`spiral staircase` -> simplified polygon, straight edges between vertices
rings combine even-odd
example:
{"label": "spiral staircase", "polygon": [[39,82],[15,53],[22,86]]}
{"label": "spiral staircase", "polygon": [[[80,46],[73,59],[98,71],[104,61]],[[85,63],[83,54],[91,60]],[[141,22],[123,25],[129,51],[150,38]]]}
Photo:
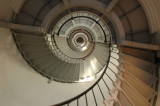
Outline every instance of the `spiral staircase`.
{"label": "spiral staircase", "polygon": [[0,3],[1,8],[0,9],[0,46],[0,74],[0,105],[5,106],[159,106],[160,92],[158,83],[160,66],[160,20],[159,7],[160,1],[156,0],[89,0],[6,0],[2,0]]}

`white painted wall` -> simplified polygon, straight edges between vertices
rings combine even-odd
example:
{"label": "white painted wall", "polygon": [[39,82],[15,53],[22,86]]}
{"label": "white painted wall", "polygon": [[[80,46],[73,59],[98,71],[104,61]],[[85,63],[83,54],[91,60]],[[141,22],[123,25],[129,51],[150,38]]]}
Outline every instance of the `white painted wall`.
{"label": "white painted wall", "polygon": [[65,84],[61,83],[53,82],[50,84],[47,83],[48,80],[32,69],[25,61],[17,49],[12,37],[10,30],[5,28],[0,28],[0,106],[49,106],[53,104],[58,103],[69,98],[73,97],[86,89],[90,86],[95,82],[95,80],[91,82],[78,84]]}

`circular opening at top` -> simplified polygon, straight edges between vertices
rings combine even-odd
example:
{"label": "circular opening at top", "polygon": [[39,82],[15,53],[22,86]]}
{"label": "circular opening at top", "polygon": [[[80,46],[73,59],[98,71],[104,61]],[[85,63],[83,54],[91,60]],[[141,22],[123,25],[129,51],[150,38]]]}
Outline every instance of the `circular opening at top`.
{"label": "circular opening at top", "polygon": [[81,37],[78,37],[76,40],[76,42],[82,44],[84,41],[85,40]]}

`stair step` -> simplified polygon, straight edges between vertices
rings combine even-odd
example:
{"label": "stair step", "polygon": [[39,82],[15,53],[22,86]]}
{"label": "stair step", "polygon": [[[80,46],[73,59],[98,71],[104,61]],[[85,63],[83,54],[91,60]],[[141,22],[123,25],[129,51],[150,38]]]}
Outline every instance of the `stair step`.
{"label": "stair step", "polygon": [[34,35],[28,35],[16,34],[15,39],[16,37],[16,42],[21,43],[40,43],[45,42],[45,38],[43,37],[38,36]]}
{"label": "stair step", "polygon": [[64,79],[64,76],[69,73],[67,71],[69,70],[67,70],[70,65],[70,63],[65,62],[61,61],[63,62],[60,67],[58,67],[55,69],[54,70],[52,74],[52,76],[53,76],[60,81],[64,81],[67,79]]}
{"label": "stair step", "polygon": [[142,95],[138,93],[136,89],[131,86],[126,80],[124,80],[116,83],[119,83],[115,86],[118,86],[124,91],[126,95],[132,102],[135,106],[152,106]]}
{"label": "stair step", "polygon": [[79,81],[80,75],[79,76],[80,70],[80,64],[78,64],[80,63],[76,64],[76,67],[74,75],[74,79],[75,81]]}
{"label": "stair step", "polygon": [[152,99],[153,99],[153,98],[156,94],[155,90],[150,87],[144,83],[140,80],[135,77],[129,73],[128,72],[124,72],[119,76],[122,77],[133,87],[148,101]]}
{"label": "stair step", "polygon": [[74,74],[70,72],[73,72],[73,67],[72,69],[73,65],[74,64],[70,64],[68,68],[68,70],[66,70],[67,72],[64,77],[64,79],[67,81],[65,82],[69,81],[67,82],[71,81],[72,83],[72,78],[70,78],[68,77],[72,75],[70,74]]}
{"label": "stair step", "polygon": [[143,49],[150,50],[156,50],[154,51],[158,50],[156,51],[160,50],[160,46],[158,45],[154,45],[145,43],[141,43],[137,42],[124,40],[123,42],[122,40],[122,45],[125,46],[130,47]]}
{"label": "stair step", "polygon": [[126,71],[130,73],[146,84],[150,86],[154,83],[155,83],[157,78],[149,73],[133,65],[129,64],[125,64],[127,63],[123,64],[123,66],[125,70]]}
{"label": "stair step", "polygon": [[150,72],[153,66],[156,66],[151,62],[147,61],[131,56],[127,55],[123,55],[123,57],[126,63],[135,65],[136,66],[146,71]]}
{"label": "stair step", "polygon": [[117,97],[121,105],[119,106],[135,106],[132,101],[131,101],[127,95],[124,91],[119,91],[119,93]]}
{"label": "stair step", "polygon": [[48,60],[42,62],[44,63],[36,65],[37,67],[43,71],[50,67],[59,60],[56,56],[52,55],[52,57]]}
{"label": "stair step", "polygon": [[25,56],[30,59],[42,56],[49,53],[52,53],[51,50],[47,49],[43,49],[38,51],[32,52],[25,52]]}
{"label": "stair step", "polygon": [[131,56],[139,58],[144,60],[151,61],[153,60],[153,53],[151,51],[138,49],[125,47],[122,47],[123,54],[124,53],[128,55],[132,55]]}
{"label": "stair step", "polygon": [[62,81],[66,82],[66,78],[65,77],[68,73],[70,66],[71,68],[71,63],[66,63],[66,64],[65,68],[61,67],[62,69],[61,68],[59,72],[56,76],[56,78],[60,79]]}
{"label": "stair step", "polygon": [[[135,106],[128,96],[127,95],[123,90],[118,90],[115,88],[113,88],[110,92],[112,95],[112,97],[107,98],[104,102],[105,106]],[[118,103],[115,99],[115,98],[118,99]]]}
{"label": "stair step", "polygon": [[40,50],[46,48],[48,48],[48,45],[46,44],[20,44],[19,46],[22,52],[26,52]]}
{"label": "stair step", "polygon": [[118,60],[120,57],[117,53],[111,52],[110,56],[116,58]]}
{"label": "stair step", "polygon": [[83,63],[80,63],[80,69],[79,74],[79,78],[82,79],[84,78],[84,70],[85,72]]}
{"label": "stair step", "polygon": [[50,59],[50,57],[51,59],[53,54],[51,53],[44,55],[40,57],[32,59],[33,60],[29,60],[31,61],[32,65],[38,65],[44,63],[44,61],[46,61]]}
{"label": "stair step", "polygon": [[72,64],[72,66],[69,73],[68,74],[66,81],[67,79],[69,82],[73,82],[79,78],[80,77],[76,78],[75,77],[75,72],[80,70],[76,70],[77,65],[76,64]]}
{"label": "stair step", "polygon": [[45,70],[44,71],[45,73],[51,75],[49,76],[54,76],[55,71],[58,71],[57,68],[60,68],[58,67],[64,63],[64,61],[59,60],[55,62],[49,67]]}

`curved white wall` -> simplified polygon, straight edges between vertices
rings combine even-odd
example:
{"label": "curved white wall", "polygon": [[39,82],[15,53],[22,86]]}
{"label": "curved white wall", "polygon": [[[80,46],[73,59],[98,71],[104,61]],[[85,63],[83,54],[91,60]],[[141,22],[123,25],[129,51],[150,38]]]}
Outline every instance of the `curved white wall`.
{"label": "curved white wall", "polygon": [[17,48],[13,40],[12,35],[9,29],[4,28],[0,28],[0,106],[46,106],[53,105],[53,104],[61,102],[75,96],[85,90],[90,86],[97,80],[95,79],[94,81],[86,83],[76,84],[67,84],[55,82],[54,81],[50,84],[47,83],[48,79],[42,76],[31,68],[25,61],[22,57]]}

